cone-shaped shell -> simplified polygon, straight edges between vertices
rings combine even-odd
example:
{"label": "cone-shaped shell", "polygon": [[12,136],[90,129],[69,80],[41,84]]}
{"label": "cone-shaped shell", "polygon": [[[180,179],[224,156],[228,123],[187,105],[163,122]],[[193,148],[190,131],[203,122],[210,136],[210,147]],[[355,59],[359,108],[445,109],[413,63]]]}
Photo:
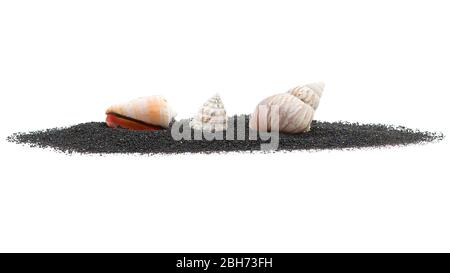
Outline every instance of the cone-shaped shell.
{"label": "cone-shaped shell", "polygon": [[299,133],[309,131],[314,113],[314,109],[310,106],[291,94],[286,93],[282,93],[267,98],[260,102],[251,116],[249,125],[251,129],[265,132],[274,130],[277,128],[272,128],[276,123],[276,117],[272,115],[278,114],[278,128],[280,132],[289,133]]}
{"label": "cone-shaped shell", "polygon": [[312,107],[316,110],[318,108],[321,96],[323,92],[324,88],[324,83],[322,82],[316,82],[318,83],[313,83],[301,86],[298,86],[289,90],[288,93],[293,95],[295,96]]}
{"label": "cone-shaped shell", "polygon": [[190,127],[196,130],[201,130],[210,132],[221,131],[226,130],[227,126],[227,117],[225,107],[218,93],[205,102],[194,117],[189,123]]}
{"label": "cone-shaped shell", "polygon": [[[161,96],[149,96],[147,97],[141,97],[124,103],[113,105],[106,110],[106,115],[114,115],[119,117],[123,120],[133,121],[138,123],[140,122],[145,125],[155,126],[159,126],[164,128],[168,128],[170,123],[176,115],[175,111],[170,106],[165,98]],[[108,124],[108,126],[113,127],[121,126],[121,124]],[[123,127],[128,128],[128,126],[122,126]]]}

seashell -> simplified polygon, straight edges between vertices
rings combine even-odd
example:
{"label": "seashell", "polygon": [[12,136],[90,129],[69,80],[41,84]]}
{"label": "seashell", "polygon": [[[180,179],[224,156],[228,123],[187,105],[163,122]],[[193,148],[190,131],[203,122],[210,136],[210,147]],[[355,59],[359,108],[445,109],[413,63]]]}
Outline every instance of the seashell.
{"label": "seashell", "polygon": [[301,86],[298,86],[293,88],[288,91],[288,93],[293,95],[295,96],[312,107],[316,110],[318,108],[321,96],[323,92],[325,86],[323,82],[316,82],[318,83],[313,83]]}
{"label": "seashell", "polygon": [[149,96],[147,97],[141,97],[124,103],[113,105],[106,110],[107,119],[106,120],[107,125],[114,128],[119,127],[137,130],[159,130],[170,127],[169,125],[176,115],[175,111],[170,107],[166,99],[161,96]]}
{"label": "seashell", "polygon": [[309,131],[315,110],[312,107],[295,96],[287,93],[283,93],[268,97],[259,103],[252,115],[251,114],[249,125],[251,129],[261,131],[270,131],[277,128],[272,128],[272,120],[277,117],[272,116],[278,112],[278,131],[286,133],[297,133]]}
{"label": "seashell", "polygon": [[218,131],[222,131],[226,130],[227,126],[227,117],[223,102],[218,93],[205,102],[202,106],[198,112],[190,122],[189,125],[192,129],[205,131],[212,132]]}

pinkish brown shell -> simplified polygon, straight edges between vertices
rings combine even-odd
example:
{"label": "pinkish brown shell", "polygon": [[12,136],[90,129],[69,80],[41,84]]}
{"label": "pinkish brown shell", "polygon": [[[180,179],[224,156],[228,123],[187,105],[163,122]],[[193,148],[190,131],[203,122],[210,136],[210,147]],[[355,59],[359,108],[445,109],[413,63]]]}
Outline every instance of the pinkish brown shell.
{"label": "pinkish brown shell", "polygon": [[106,114],[112,114],[117,115],[123,118],[141,122],[146,124],[160,126],[164,128],[168,128],[170,123],[176,115],[175,111],[170,107],[166,99],[161,96],[149,96],[147,97],[142,97],[123,103],[114,105],[110,107],[106,110]]}

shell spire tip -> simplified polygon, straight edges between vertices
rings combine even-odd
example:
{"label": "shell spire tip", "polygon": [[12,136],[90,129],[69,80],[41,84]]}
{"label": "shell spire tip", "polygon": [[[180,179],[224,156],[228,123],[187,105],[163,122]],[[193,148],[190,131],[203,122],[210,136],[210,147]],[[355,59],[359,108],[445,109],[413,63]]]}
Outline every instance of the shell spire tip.
{"label": "shell spire tip", "polygon": [[325,86],[325,83],[322,81],[318,81],[320,82],[316,82],[305,85],[307,86],[313,90],[320,98],[322,94]]}

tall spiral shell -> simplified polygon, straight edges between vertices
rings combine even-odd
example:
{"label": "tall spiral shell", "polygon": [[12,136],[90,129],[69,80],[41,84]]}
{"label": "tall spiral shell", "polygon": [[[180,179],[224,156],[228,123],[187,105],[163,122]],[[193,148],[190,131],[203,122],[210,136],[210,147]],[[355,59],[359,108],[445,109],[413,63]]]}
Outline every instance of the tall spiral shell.
{"label": "tall spiral shell", "polygon": [[318,83],[313,83],[295,87],[289,90],[288,93],[293,95],[295,96],[312,107],[316,110],[318,108],[321,96],[323,92],[325,86],[323,82],[316,82]]}
{"label": "tall spiral shell", "polygon": [[142,97],[123,103],[113,105],[106,110],[108,126],[113,127],[121,126],[121,127],[133,129],[146,129],[147,127],[151,128],[153,126],[159,126],[163,128],[168,128],[170,123],[176,115],[175,111],[170,107],[166,99],[161,96],[149,96],[147,97]]}
{"label": "tall spiral shell", "polygon": [[198,112],[194,117],[189,123],[190,127],[196,130],[201,130],[211,132],[222,131],[226,130],[227,126],[227,117],[225,107],[218,93],[205,102],[202,106]]}
{"label": "tall spiral shell", "polygon": [[261,131],[270,131],[276,128],[272,128],[272,120],[277,120],[273,115],[278,114],[278,129],[280,132],[291,133],[297,133],[309,131],[314,113],[314,109],[312,107],[293,95],[285,93],[274,95],[269,97],[260,102],[251,116],[249,125],[251,129]]}

